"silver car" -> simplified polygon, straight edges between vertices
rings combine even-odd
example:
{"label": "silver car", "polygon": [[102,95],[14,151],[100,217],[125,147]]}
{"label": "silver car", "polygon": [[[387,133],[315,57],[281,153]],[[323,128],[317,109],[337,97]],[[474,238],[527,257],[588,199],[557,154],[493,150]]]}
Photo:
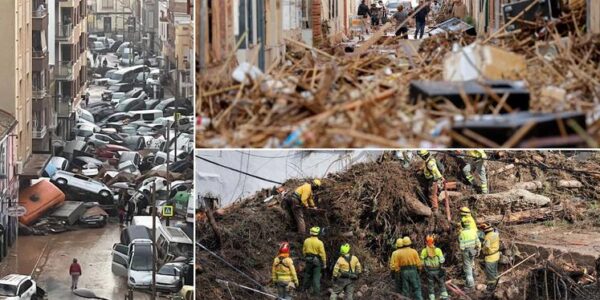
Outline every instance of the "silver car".
{"label": "silver car", "polygon": [[109,144],[121,145],[123,143],[121,140],[117,140],[113,138],[108,135],[96,133],[95,133],[87,137],[87,143],[89,144],[93,144],[94,147],[99,148],[100,148]]}
{"label": "silver car", "polygon": [[80,175],[65,171],[61,171],[59,170],[52,176],[51,180],[60,186],[73,188],[92,193],[97,194],[104,198],[112,198],[113,194],[109,188],[104,184],[98,181],[92,179],[88,177]]}

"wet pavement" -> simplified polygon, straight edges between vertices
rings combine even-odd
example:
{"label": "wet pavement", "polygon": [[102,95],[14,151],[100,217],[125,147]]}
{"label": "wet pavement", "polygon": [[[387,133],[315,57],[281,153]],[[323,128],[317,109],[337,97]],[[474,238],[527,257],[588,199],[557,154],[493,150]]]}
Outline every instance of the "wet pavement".
{"label": "wet pavement", "polygon": [[[47,291],[49,299],[81,299],[72,294],[70,288],[70,278],[68,270],[73,258],[77,258],[82,268],[82,275],[79,280],[79,287],[92,290],[99,296],[109,299],[124,299],[128,290],[126,278],[114,276],[111,271],[111,253],[113,244],[119,241],[120,229],[119,224],[109,223],[105,228],[83,228],[72,231],[46,236],[20,236],[16,244],[0,267],[0,276],[15,273],[32,275],[38,285]],[[149,295],[137,291],[134,295],[135,299],[150,299]]]}

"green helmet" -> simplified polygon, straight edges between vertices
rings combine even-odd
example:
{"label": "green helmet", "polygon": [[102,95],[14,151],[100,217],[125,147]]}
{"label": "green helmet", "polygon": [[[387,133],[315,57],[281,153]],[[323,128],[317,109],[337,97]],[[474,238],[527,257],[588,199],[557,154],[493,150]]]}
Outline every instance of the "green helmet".
{"label": "green helmet", "polygon": [[317,226],[310,228],[310,235],[315,236],[319,235],[320,231],[320,227],[315,227]]}
{"label": "green helmet", "polygon": [[340,248],[340,254],[345,255],[349,253],[350,251],[350,245],[347,243],[343,244]]}

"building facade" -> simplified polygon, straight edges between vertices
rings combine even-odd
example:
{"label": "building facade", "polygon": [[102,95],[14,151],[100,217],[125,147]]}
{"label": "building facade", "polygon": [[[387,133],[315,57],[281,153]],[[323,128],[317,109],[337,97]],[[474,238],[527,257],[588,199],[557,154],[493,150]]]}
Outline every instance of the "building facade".
{"label": "building facade", "polygon": [[9,208],[18,205],[18,196],[19,182],[17,174],[15,173],[16,145],[16,129],[18,125],[16,119],[10,114],[0,109],[0,262],[8,255],[8,250],[16,240],[18,227],[18,222],[17,217],[9,216],[8,212]]}
{"label": "building facade", "polygon": [[56,134],[63,139],[67,138],[71,129],[74,125],[77,110],[80,106],[82,96],[85,94],[87,79],[87,59],[86,55],[87,45],[87,8],[86,1],[82,0],[66,0],[55,2],[55,14],[56,18],[55,39],[55,93],[58,118],[57,123]]}
{"label": "building facade", "polygon": [[17,173],[21,173],[32,153],[32,66],[32,0],[5,0],[0,2],[0,27],[0,39],[5,43],[0,55],[0,88],[3,98],[0,102],[0,108],[16,118],[23,121],[18,123],[15,132],[17,136],[15,153]]}
{"label": "building facade", "polygon": [[87,5],[89,10],[88,25],[88,32],[91,34],[101,33],[103,35],[111,37],[114,39],[119,36],[124,36],[132,30],[135,31],[136,22],[135,22],[133,13],[136,5],[136,0],[87,0]]}
{"label": "building facade", "polygon": [[49,46],[48,42],[49,24],[48,4],[46,0],[33,0],[32,23],[32,111],[32,151],[35,153],[47,153],[51,151],[51,141],[52,131],[55,125],[55,114],[53,96],[53,89],[54,85],[53,78],[53,70],[49,63]]}
{"label": "building facade", "polygon": [[167,2],[167,11],[165,15],[160,5],[157,13],[163,13],[164,15],[159,15],[159,26],[166,25],[166,34],[164,37],[159,31],[159,36],[162,41],[162,52],[169,75],[174,83],[177,96],[181,98],[188,98],[193,96],[193,83],[191,69],[193,58],[193,8],[190,0],[171,0]]}

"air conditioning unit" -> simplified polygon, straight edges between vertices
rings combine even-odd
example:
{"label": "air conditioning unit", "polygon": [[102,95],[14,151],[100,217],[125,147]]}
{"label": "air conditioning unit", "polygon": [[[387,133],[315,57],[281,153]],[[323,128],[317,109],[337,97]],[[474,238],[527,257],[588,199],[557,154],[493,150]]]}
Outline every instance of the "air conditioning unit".
{"label": "air conditioning unit", "polygon": [[18,176],[19,175],[23,173],[24,163],[23,161],[20,161],[16,163],[15,168],[16,168],[15,172]]}

